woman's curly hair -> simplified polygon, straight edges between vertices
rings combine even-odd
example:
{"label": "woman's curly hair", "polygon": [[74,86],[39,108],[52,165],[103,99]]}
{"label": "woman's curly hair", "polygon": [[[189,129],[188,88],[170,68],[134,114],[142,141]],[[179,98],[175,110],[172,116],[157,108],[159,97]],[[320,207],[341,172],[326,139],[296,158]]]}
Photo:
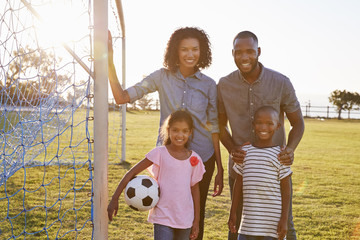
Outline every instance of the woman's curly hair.
{"label": "woman's curly hair", "polygon": [[200,56],[199,61],[196,67],[196,70],[206,68],[210,66],[212,61],[211,45],[207,34],[202,30],[198,28],[192,27],[187,27],[183,28],[178,28],[171,36],[168,42],[166,50],[164,56],[164,61],[163,65],[172,72],[175,72],[178,68],[179,57],[178,54],[178,48],[180,43],[183,39],[194,38],[198,40],[200,45]]}

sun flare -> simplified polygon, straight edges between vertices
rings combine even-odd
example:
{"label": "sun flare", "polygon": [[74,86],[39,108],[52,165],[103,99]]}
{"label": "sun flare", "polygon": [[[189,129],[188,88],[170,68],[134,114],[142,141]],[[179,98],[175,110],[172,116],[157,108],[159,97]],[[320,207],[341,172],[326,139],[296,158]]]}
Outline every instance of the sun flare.
{"label": "sun flare", "polygon": [[80,1],[68,1],[54,1],[49,4],[43,5],[35,9],[39,17],[36,27],[39,39],[42,44],[53,46],[58,45],[72,41],[76,41],[82,38],[88,31],[88,16],[86,12],[79,4],[77,6],[75,2],[82,2]]}

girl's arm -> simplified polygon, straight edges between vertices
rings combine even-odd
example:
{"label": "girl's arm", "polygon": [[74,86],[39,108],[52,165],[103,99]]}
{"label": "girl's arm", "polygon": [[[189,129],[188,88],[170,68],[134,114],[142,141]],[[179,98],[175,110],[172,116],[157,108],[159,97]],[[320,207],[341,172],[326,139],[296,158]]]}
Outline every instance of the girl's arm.
{"label": "girl's arm", "polygon": [[[239,203],[242,203],[243,199],[243,180],[242,176],[238,174],[233,187],[233,193],[231,206],[229,219],[228,221],[228,225],[230,232],[235,233],[237,232],[236,225],[236,221],[237,217],[242,217],[240,216],[236,216],[236,213]],[[242,204],[240,207],[242,208]]]}
{"label": "girl's arm", "polygon": [[145,158],[138,163],[134,166],[124,175],[119,184],[115,192],[114,193],[110,202],[107,209],[108,215],[109,220],[112,221],[113,216],[117,216],[118,206],[118,200],[122,192],[130,180],[135,176],[152,165],[154,163],[152,162],[146,158]]}
{"label": "girl's arm", "polygon": [[191,238],[192,240],[197,238],[199,231],[200,212],[200,196],[199,183],[196,183],[195,185],[191,187],[191,192],[193,200],[194,206],[194,219],[192,228],[190,236],[190,240]]}
{"label": "girl's arm", "polygon": [[212,133],[212,140],[214,148],[215,158],[216,156],[217,173],[215,177],[214,186],[214,192],[212,195],[213,197],[218,196],[222,193],[223,187],[223,172],[224,172],[222,164],[220,149],[219,138],[219,133]]}
{"label": "girl's arm", "polygon": [[282,207],[282,211],[280,219],[277,230],[279,239],[283,239],[286,235],[287,231],[287,224],[289,212],[290,204],[291,189],[290,182],[290,176],[292,175],[290,175],[286,177],[282,179],[281,178],[280,185],[281,191]]}
{"label": "girl's arm", "polygon": [[117,104],[124,104],[130,102],[130,98],[128,92],[122,88],[117,77],[116,71],[113,60],[113,55],[112,38],[111,33],[112,32],[108,31],[108,73],[109,81],[113,95]]}

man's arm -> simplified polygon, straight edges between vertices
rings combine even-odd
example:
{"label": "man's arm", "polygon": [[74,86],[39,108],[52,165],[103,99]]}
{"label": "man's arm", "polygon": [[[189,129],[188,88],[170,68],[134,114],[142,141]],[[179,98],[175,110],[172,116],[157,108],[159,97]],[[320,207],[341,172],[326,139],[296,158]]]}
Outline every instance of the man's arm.
{"label": "man's arm", "polygon": [[227,121],[228,123],[227,115],[224,113],[219,113],[218,116],[219,122],[220,136],[220,140],[229,153],[233,161],[241,164],[246,154],[246,152],[242,150],[242,146],[237,146],[233,141],[230,133],[227,127]]}
{"label": "man's arm", "polygon": [[113,56],[112,37],[110,31],[108,31],[108,71],[109,81],[113,95],[117,104],[123,104],[128,103],[130,102],[130,98],[128,92],[122,88],[117,77],[116,71],[113,60]]}
{"label": "man's arm", "polygon": [[234,148],[235,144],[233,143],[231,135],[227,127],[227,121],[228,123],[227,115],[224,113],[219,113],[218,116],[219,125],[220,133],[220,140],[221,142],[228,151],[230,153],[232,152],[230,151]]}
{"label": "man's arm", "polygon": [[301,109],[298,109],[298,110],[292,113],[286,113],[286,115],[291,125],[291,129],[288,136],[288,139],[286,147],[282,151],[279,155],[279,159],[282,164],[286,165],[290,165],[293,163],[294,159],[294,152],[301,140],[305,129],[304,122],[302,114]]}

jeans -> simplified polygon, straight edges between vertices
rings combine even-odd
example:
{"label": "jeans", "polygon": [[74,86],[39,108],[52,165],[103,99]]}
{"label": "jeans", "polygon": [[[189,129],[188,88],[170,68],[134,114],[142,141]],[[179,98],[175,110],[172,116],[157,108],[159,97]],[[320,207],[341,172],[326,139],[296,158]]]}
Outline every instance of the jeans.
{"label": "jeans", "polygon": [[[292,180],[290,176],[291,189],[290,204],[289,215],[287,224],[288,230],[286,237],[287,240],[296,240],[296,232],[293,221],[292,210]],[[232,196],[233,184],[234,186],[235,179],[229,176],[229,184],[231,196]],[[237,218],[236,222],[237,230],[240,224],[241,217],[240,215],[241,209],[238,208],[237,211]],[[237,240],[237,234],[231,233],[229,230],[228,236],[228,240]]]}
{"label": "jeans", "polygon": [[158,224],[154,224],[154,240],[189,240],[190,235],[191,231],[191,228],[185,229],[181,229],[173,228],[163,225]]}
{"label": "jeans", "polygon": [[211,181],[215,166],[215,158],[216,160],[215,153],[209,160],[204,163],[206,172],[204,174],[202,179],[199,183],[200,193],[200,215],[199,228],[199,232],[198,236],[196,240],[202,240],[203,238],[204,227],[205,211],[205,207],[208,193],[209,187]]}
{"label": "jeans", "polygon": [[236,240],[277,240],[277,238],[275,238],[267,236],[254,236],[239,234],[238,239]]}

